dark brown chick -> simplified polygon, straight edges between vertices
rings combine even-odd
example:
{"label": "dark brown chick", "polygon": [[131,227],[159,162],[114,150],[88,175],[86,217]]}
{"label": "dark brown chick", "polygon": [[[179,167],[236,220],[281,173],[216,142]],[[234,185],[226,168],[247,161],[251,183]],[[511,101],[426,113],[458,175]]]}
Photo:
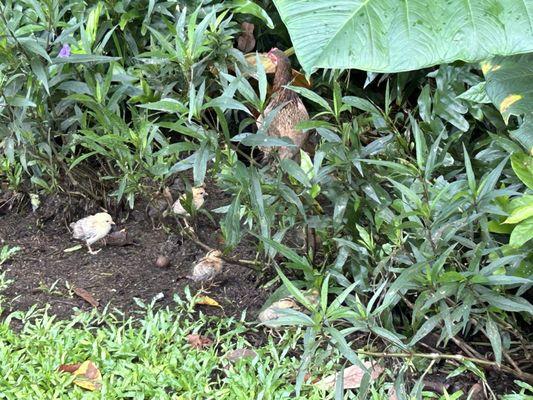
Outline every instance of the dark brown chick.
{"label": "dark brown chick", "polygon": [[283,87],[292,81],[292,71],[289,58],[279,49],[273,47],[268,54],[268,56],[276,66],[276,70],[273,85],[271,99],[264,112],[264,117],[260,116],[257,121],[258,128],[262,126],[264,120],[272,110],[286,102],[286,104],[278,112],[268,128],[268,135],[274,137],[289,137],[296,147],[273,147],[259,148],[265,153],[265,159],[269,159],[273,153],[277,151],[280,159],[291,158],[298,154],[308,138],[308,133],[295,129],[296,124],[309,119],[308,113],[298,94]]}

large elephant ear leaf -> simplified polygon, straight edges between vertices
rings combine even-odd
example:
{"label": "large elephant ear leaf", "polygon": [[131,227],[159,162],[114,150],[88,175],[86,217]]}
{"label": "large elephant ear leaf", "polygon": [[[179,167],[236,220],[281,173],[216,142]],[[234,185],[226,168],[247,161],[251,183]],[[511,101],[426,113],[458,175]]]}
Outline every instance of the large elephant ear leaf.
{"label": "large elephant ear leaf", "polygon": [[533,156],[533,54],[526,54],[509,57],[497,57],[489,61],[482,63],[482,69],[486,79],[486,83],[485,87],[487,94],[493,103],[500,111],[505,122],[507,123],[512,115],[522,117],[522,122],[517,130],[511,132],[511,136],[516,140]]}
{"label": "large elephant ear leaf", "polygon": [[449,0],[445,1],[395,0],[273,0],[290,35],[298,58],[306,73],[310,73],[319,68],[353,68],[376,72],[401,72],[459,60],[470,62],[491,58],[496,55],[509,55],[533,52],[533,2],[521,0]]}

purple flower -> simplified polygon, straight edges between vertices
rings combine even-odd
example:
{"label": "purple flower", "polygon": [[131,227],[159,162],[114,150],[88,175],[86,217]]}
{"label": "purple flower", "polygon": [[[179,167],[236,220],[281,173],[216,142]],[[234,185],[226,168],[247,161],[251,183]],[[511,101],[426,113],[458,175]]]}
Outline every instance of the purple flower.
{"label": "purple flower", "polygon": [[57,57],[64,58],[70,57],[71,53],[71,50],[69,45],[64,43]]}

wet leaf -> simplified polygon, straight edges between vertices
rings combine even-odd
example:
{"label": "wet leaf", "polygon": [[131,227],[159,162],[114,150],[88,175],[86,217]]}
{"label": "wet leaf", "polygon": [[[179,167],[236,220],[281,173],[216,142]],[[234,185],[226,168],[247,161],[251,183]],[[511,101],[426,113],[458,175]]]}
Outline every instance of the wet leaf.
{"label": "wet leaf", "polygon": [[[366,372],[356,364],[344,369],[343,377],[344,385],[344,389],[350,389],[359,388]],[[373,381],[379,377],[384,370],[384,368],[372,362],[367,361],[363,363],[368,369],[370,373],[370,379]],[[324,389],[332,389],[335,387],[337,380],[337,373],[324,378],[315,385]]]}
{"label": "wet leaf", "polygon": [[187,340],[189,344],[192,348],[199,349],[203,349],[203,348],[211,346],[213,343],[212,339],[209,338],[198,334],[190,334],[187,336]]}
{"label": "wet leaf", "polygon": [[93,297],[93,295],[86,290],[80,287],[75,287],[73,290],[76,295],[80,297],[95,308],[99,306],[99,302]]}

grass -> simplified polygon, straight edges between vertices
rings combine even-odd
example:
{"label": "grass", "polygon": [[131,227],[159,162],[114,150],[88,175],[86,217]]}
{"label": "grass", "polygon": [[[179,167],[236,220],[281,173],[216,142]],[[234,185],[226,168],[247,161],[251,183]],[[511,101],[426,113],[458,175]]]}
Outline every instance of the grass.
{"label": "grass", "polygon": [[[24,313],[16,312],[9,315],[0,324],[0,386],[0,398],[5,399],[245,399],[293,399],[293,384],[300,361],[291,349],[295,347],[297,335],[286,333],[279,344],[270,336],[266,345],[255,349],[257,357],[250,359],[241,359],[232,364],[223,357],[228,351],[240,348],[252,348],[243,334],[251,329],[245,322],[231,318],[214,320],[201,315],[195,318],[190,302],[176,298],[176,308],[154,311],[153,306],[139,303],[144,309],[140,319],[124,318],[120,313],[80,313],[71,320],[59,321],[42,310],[32,309]],[[92,360],[100,370],[103,378],[101,391],[90,392],[74,385],[72,374],[58,372],[58,365]],[[213,345],[201,350],[192,348],[188,343],[187,334],[197,333],[213,338]],[[329,395],[312,386],[306,386],[301,399],[327,399]],[[12,327],[17,320],[23,325],[16,333]],[[333,368],[333,361],[325,364],[324,369]]]}

